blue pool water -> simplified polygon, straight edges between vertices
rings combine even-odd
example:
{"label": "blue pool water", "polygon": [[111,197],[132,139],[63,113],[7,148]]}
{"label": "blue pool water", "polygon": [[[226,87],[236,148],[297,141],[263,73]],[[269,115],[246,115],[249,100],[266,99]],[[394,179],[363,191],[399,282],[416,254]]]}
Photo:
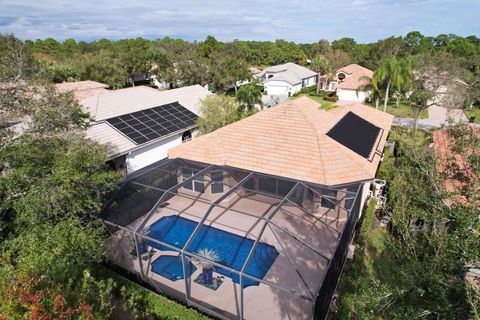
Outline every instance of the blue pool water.
{"label": "blue pool water", "polygon": [[[221,259],[217,262],[235,270],[240,271],[255,241],[212,227],[203,225],[192,242],[189,251],[196,252],[201,249],[208,249],[216,251]],[[194,221],[174,215],[163,217],[148,228],[148,236],[173,246],[182,248],[188,240],[197,225]],[[262,280],[279,254],[276,248],[260,241],[245,272]],[[215,272],[222,274],[232,279],[234,282],[239,283],[239,276],[236,274],[221,268],[216,267]],[[172,250],[152,241],[146,241],[147,244],[160,250]],[[244,287],[260,284],[256,281],[244,278]],[[181,271],[181,259],[178,262]]]}
{"label": "blue pool water", "polygon": [[[182,260],[180,256],[161,256],[153,262],[152,267],[152,271],[160,275],[173,281],[184,279],[183,273]],[[187,274],[189,276],[196,271],[196,267],[189,263],[186,268]]]}

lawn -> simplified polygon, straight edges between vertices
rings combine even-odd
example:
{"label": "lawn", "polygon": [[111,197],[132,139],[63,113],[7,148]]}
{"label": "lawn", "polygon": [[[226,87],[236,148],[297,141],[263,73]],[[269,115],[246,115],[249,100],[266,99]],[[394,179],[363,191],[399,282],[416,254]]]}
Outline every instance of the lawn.
{"label": "lawn", "polygon": [[328,101],[324,99],[325,93],[321,91],[318,95],[316,92],[316,88],[317,87],[313,86],[311,87],[305,88],[303,89],[299,92],[291,97],[290,96],[290,100],[292,100],[302,96],[306,96],[315,101],[321,105],[321,109],[326,110],[328,110],[336,107],[336,103]]}
{"label": "lawn", "polygon": [[[413,118],[414,116],[412,110],[408,104],[404,102],[400,102],[399,106],[397,109],[395,101],[390,101],[387,106],[387,112],[395,116],[403,118]],[[420,116],[420,119],[423,119],[428,118],[428,111],[429,110],[425,109]],[[383,110],[383,103],[379,105],[379,110]],[[367,104],[368,106],[375,107],[373,104]]]}
{"label": "lawn", "polygon": [[480,124],[480,107],[473,107],[472,110],[465,110],[465,113],[468,119],[470,119],[470,117],[475,117],[475,123]]}

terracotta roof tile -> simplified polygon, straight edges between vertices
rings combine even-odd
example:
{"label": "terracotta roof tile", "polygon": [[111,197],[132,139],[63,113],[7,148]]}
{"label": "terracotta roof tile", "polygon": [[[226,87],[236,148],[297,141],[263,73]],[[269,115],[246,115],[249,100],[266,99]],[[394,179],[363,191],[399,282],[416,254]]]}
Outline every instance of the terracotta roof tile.
{"label": "terracotta roof tile", "polygon": [[379,127],[385,129],[379,143],[379,149],[382,150],[393,119],[393,116],[360,104],[353,104],[328,111],[320,110],[320,105],[307,97],[302,97],[292,101],[276,106],[183,144],[169,150],[169,158],[178,157],[202,162],[235,167],[327,185],[335,185],[374,178],[380,157],[377,153],[371,162],[327,136],[326,133],[344,116],[350,111]]}
{"label": "terracotta roof tile", "polygon": [[[449,159],[455,162],[459,170],[465,172],[468,176],[475,177],[468,162],[468,157],[472,152],[472,150],[465,150],[463,154],[452,154],[450,150],[452,142],[448,132],[449,128],[444,128],[432,132],[434,152],[437,162],[437,168],[439,172],[447,174],[447,177],[444,181],[444,186],[446,191],[454,194],[452,199],[446,199],[449,204],[461,203],[464,204],[468,203],[468,199],[459,192],[465,183],[449,176],[447,165]],[[480,139],[480,127],[476,127],[472,125],[470,127]]]}
{"label": "terracotta roof tile", "polygon": [[373,71],[366,68],[357,64],[351,64],[338,70],[337,74],[341,72],[346,73],[347,77],[343,81],[337,80],[337,88],[344,89],[350,89],[355,90],[359,88],[367,82],[361,78],[366,77],[373,78]]}

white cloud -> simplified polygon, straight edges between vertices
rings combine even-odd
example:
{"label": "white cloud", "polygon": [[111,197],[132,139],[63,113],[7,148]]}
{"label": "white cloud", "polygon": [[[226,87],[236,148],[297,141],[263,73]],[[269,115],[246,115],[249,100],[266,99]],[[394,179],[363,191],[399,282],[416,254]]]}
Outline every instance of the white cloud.
{"label": "white cloud", "polygon": [[312,42],[324,38],[331,40],[346,36],[355,38],[359,41],[372,41],[392,35],[405,34],[411,27],[426,34],[453,33],[464,35],[480,33],[480,20],[474,16],[480,11],[480,3],[475,0],[339,0],[332,2],[313,0],[285,0],[281,1],[259,0],[241,0],[226,2],[210,0],[198,1],[179,0],[175,1],[119,0],[85,0],[76,2],[36,0],[0,0],[0,32],[16,34],[20,38],[40,38],[53,37],[60,40],[71,37],[78,39],[119,38],[140,36],[154,38],[167,36],[184,38],[188,40],[203,40],[209,33],[221,40],[243,39],[258,40],[273,40],[279,38],[301,42]]}

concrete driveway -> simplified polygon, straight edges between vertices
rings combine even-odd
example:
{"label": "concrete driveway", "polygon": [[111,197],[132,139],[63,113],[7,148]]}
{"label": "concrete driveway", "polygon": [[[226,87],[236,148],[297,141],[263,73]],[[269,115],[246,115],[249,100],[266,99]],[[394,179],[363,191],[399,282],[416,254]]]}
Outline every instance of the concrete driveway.
{"label": "concrete driveway", "polygon": [[465,114],[462,109],[448,109],[443,107],[437,106],[432,106],[428,108],[429,115],[427,119],[422,119],[418,122],[424,125],[429,125],[433,127],[440,127],[443,125],[448,125],[450,122],[455,124],[456,123],[469,122]]}
{"label": "concrete driveway", "polygon": [[[417,123],[417,128],[427,130],[440,127],[458,123],[467,123],[468,119],[462,109],[448,109],[443,107],[437,106],[432,106],[428,108],[428,119],[419,119]],[[405,118],[395,117],[392,125],[403,126],[413,126],[413,119],[409,118]]]}

